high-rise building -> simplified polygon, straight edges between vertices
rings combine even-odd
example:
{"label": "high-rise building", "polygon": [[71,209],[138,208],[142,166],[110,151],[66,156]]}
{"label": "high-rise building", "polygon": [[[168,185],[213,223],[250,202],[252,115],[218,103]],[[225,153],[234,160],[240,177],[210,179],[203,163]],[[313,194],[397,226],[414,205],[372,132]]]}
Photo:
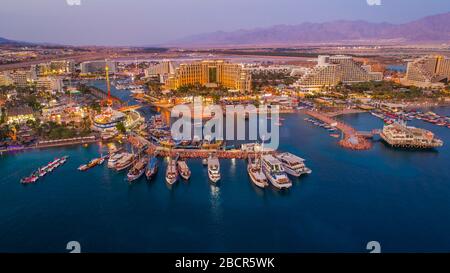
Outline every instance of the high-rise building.
{"label": "high-rise building", "polygon": [[176,69],[174,74],[169,77],[166,82],[166,87],[174,90],[184,85],[193,84],[199,84],[211,87],[222,86],[230,89],[242,91],[251,91],[251,73],[244,69],[243,65],[228,62],[221,60],[204,60],[206,61],[195,62],[186,64],[182,64]]}
{"label": "high-rise building", "polygon": [[166,60],[164,60],[159,63],[151,66],[147,69],[145,71],[145,76],[157,76],[169,74],[173,74],[175,71],[175,67],[172,61]]}
{"label": "high-rise building", "polygon": [[6,74],[2,73],[0,73],[0,86],[4,86],[13,85],[14,83],[10,76]]}
{"label": "high-rise building", "polygon": [[34,81],[36,85],[37,90],[49,92],[61,92],[63,87],[63,83],[61,78],[55,77],[39,77],[38,79]]}
{"label": "high-rise building", "polygon": [[402,81],[402,83],[408,85],[412,85],[420,87],[438,87],[443,85],[450,80],[450,59],[442,56],[425,56],[417,59],[408,63],[407,68],[406,76]]}
{"label": "high-rise building", "polygon": [[24,87],[28,86],[30,75],[29,71],[17,70],[19,71],[14,71],[9,74],[9,76],[12,80],[15,86],[16,85],[18,87]]}
{"label": "high-rise building", "polygon": [[116,73],[116,62],[110,61],[87,61],[89,62],[84,62],[80,64],[81,73],[83,74],[98,73],[104,73],[106,65],[108,65],[110,74],[111,73]]}
{"label": "high-rise building", "polygon": [[36,65],[32,65],[31,68],[31,75],[32,79],[36,79],[39,77],[51,75],[57,75],[62,74],[71,73],[75,71],[75,65],[74,61],[70,60],[62,60],[60,61],[53,61],[46,63],[41,63]]}
{"label": "high-rise building", "polygon": [[384,75],[380,72],[372,72],[370,66],[365,66],[358,63],[350,56],[338,55],[332,56],[322,55],[318,57],[318,63],[315,67],[308,70],[294,85],[295,86],[305,90],[320,90],[323,88],[334,86],[340,83],[353,83],[369,81],[381,81]]}

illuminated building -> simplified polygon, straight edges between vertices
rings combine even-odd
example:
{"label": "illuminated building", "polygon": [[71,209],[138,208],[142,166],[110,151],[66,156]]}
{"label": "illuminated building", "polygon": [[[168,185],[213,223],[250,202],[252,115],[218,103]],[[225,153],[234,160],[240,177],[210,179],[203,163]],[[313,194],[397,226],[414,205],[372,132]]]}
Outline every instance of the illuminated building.
{"label": "illuminated building", "polygon": [[105,71],[105,67],[108,66],[109,68],[109,72],[112,73],[116,73],[116,62],[110,61],[87,61],[89,62],[84,62],[80,64],[81,73],[83,74],[98,73],[104,73]]}
{"label": "illuminated building", "polygon": [[0,86],[6,86],[14,84],[14,83],[10,76],[5,74],[0,73]]}
{"label": "illuminated building", "polygon": [[103,110],[101,114],[98,115],[94,118],[93,129],[100,131],[115,128],[118,123],[125,121],[126,117],[127,116],[123,113],[119,111],[113,110],[112,108],[108,107],[107,109]]}
{"label": "illuminated building", "polygon": [[46,63],[41,63],[36,65],[32,65],[31,68],[31,75],[32,79],[35,79],[39,77],[50,75],[57,75],[71,73],[75,71],[75,64],[73,61],[69,60],[63,60],[59,61],[53,61]]}
{"label": "illuminated building", "polygon": [[58,92],[62,91],[63,83],[61,78],[51,77],[39,77],[38,79],[34,81],[36,85],[37,90],[41,91],[54,92]]}
{"label": "illuminated building", "polygon": [[402,83],[408,85],[412,85],[420,87],[435,87],[444,86],[445,83],[449,81],[450,77],[450,59],[442,56],[427,56],[415,60],[408,63],[406,75],[404,79],[402,79]]}
{"label": "illuminated building", "polygon": [[145,75],[146,77],[151,76],[163,75],[168,74],[173,74],[175,71],[175,67],[172,61],[164,60],[159,63],[151,66],[147,69],[145,71]]}
{"label": "illuminated building", "polygon": [[350,56],[337,55],[333,56],[322,55],[318,57],[318,63],[315,67],[308,70],[305,73],[293,86],[306,90],[310,90],[312,91],[334,86],[340,83],[354,83],[370,81],[380,81],[384,78],[381,72],[372,72],[370,66],[364,66],[358,63]]}
{"label": "illuminated building", "polygon": [[166,80],[166,88],[174,90],[182,86],[192,84],[200,84],[209,87],[213,87],[222,86],[231,89],[242,91],[251,91],[251,73],[244,69],[243,65],[226,62],[222,60],[205,60],[205,61],[181,64],[175,71],[176,72]]}
{"label": "illuminated building", "polygon": [[27,87],[28,85],[29,79],[30,77],[29,72],[20,70],[21,71],[15,71],[11,73],[10,74],[9,76],[12,80],[14,84],[18,87]]}
{"label": "illuminated building", "polygon": [[7,109],[6,115],[7,117],[7,123],[10,124],[16,123],[18,124],[22,124],[30,120],[35,120],[35,119],[32,108],[28,106],[19,106],[21,107],[16,107]]}

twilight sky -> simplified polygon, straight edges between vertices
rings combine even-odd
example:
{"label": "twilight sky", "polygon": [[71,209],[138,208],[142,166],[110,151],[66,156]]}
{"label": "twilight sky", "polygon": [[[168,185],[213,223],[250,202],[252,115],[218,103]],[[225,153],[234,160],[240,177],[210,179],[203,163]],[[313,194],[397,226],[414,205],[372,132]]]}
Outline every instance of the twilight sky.
{"label": "twilight sky", "polygon": [[46,42],[79,45],[151,45],[165,42],[189,35],[220,30],[228,31],[282,24],[297,24],[305,22],[321,22],[341,19],[352,20],[360,19],[375,22],[402,23],[426,16],[450,11],[450,0],[381,0],[382,6],[368,6],[367,1],[375,2],[378,0],[80,0],[82,5],[68,5],[67,2],[79,0],[0,0],[0,37],[31,42]]}

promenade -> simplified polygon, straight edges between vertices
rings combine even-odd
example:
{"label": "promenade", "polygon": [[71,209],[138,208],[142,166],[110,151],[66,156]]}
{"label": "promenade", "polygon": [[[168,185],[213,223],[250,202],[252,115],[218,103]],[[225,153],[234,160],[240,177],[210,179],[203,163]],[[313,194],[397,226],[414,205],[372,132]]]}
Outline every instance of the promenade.
{"label": "promenade", "polygon": [[9,148],[0,150],[0,153],[13,152],[28,150],[35,149],[49,148],[56,147],[70,146],[74,145],[87,144],[94,143],[100,141],[96,136],[90,136],[86,137],[81,137],[66,139],[55,140],[41,141],[33,145]]}

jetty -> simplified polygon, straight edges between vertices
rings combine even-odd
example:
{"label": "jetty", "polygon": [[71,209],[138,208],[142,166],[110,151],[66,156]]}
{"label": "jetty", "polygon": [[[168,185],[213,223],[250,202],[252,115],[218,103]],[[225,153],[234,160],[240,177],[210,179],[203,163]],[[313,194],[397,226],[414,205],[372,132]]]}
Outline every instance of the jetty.
{"label": "jetty", "polygon": [[375,129],[373,132],[359,132],[355,129],[349,125],[342,122],[336,120],[332,117],[324,113],[318,111],[304,110],[304,113],[314,118],[330,125],[331,126],[335,127],[341,131],[344,137],[339,141],[339,145],[345,148],[355,150],[367,150],[371,148],[373,144],[368,140],[376,133]]}
{"label": "jetty", "polygon": [[[240,149],[223,150],[217,149],[182,149],[170,148],[159,146],[138,135],[129,135],[128,140],[135,148],[140,149],[146,146],[146,153],[150,155],[156,155],[162,157],[174,157],[178,156],[182,158],[199,159],[208,158],[212,152],[213,153],[216,154],[219,159],[247,159],[250,157],[255,157],[256,153],[254,152],[244,151]],[[268,150],[263,152],[265,154],[274,154],[277,152],[274,150]]]}

